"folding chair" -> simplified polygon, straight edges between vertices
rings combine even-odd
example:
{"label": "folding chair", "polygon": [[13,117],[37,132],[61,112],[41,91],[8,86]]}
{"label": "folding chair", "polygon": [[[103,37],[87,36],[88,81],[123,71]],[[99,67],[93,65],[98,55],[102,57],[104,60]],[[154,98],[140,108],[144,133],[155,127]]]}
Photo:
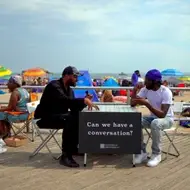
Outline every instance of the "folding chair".
{"label": "folding chair", "polygon": [[24,132],[25,128],[27,130],[30,124],[30,115],[27,113],[17,112],[11,111],[13,112],[7,112],[8,115],[7,120],[10,124],[11,125],[11,129],[13,133],[14,136],[21,134],[28,138],[28,139],[32,141],[34,140],[33,137],[31,138]]}
{"label": "folding chair", "polygon": [[[34,151],[30,156],[30,158],[32,158],[36,156],[44,147],[46,147],[48,151],[53,158],[57,160],[58,158],[59,160],[60,156],[57,157],[53,156],[53,154],[49,147],[48,148],[48,143],[52,138],[56,144],[59,148],[61,151],[62,149],[60,145],[55,136],[60,129],[63,129],[63,127],[58,127],[58,125],[56,129],[43,128],[44,131],[44,129],[49,131],[48,135],[44,138],[40,128],[37,125],[37,121],[41,120],[39,119],[34,119],[34,117],[32,117],[32,119],[31,124],[32,124],[34,129],[35,129],[36,134],[39,135],[40,138],[42,142],[41,143]],[[33,116],[35,111],[35,110],[37,106],[39,103],[39,101],[31,103],[29,103],[27,105],[28,111],[29,113],[33,113]],[[66,114],[65,116],[67,116]]]}
{"label": "folding chair", "polygon": [[[12,131],[13,131],[14,135],[18,135],[21,134],[23,135],[33,142],[34,140],[34,131],[35,133],[33,126],[31,125],[32,136],[31,138],[25,133],[28,132],[29,132],[29,128],[31,121],[32,116],[30,112],[26,113],[11,111],[12,112],[8,112],[7,111],[8,115],[7,121],[10,123]],[[38,99],[38,97],[37,93],[30,93],[30,100],[33,101],[37,99]],[[26,129],[26,132],[23,131]]]}
{"label": "folding chair", "polygon": [[[168,155],[174,156],[176,157],[180,156],[179,150],[177,148],[174,143],[174,140],[176,136],[178,129],[180,126],[180,121],[182,118],[181,119],[181,114],[183,110],[183,102],[174,102],[173,107],[172,105],[174,113],[176,116],[175,118],[174,116],[174,120],[175,124],[177,121],[177,125],[173,125],[171,128],[167,129],[165,129],[162,131],[163,133],[167,138],[169,142],[169,147],[168,145],[167,151],[162,151],[162,153],[166,154],[165,160],[166,158],[167,160]],[[147,145],[148,143],[151,138],[151,133],[147,130],[149,129],[145,128],[144,129],[148,135],[148,139],[146,143]],[[175,151],[175,154],[171,153],[170,151],[171,147],[173,147]],[[170,135],[167,133],[172,131],[173,133],[174,134]]]}

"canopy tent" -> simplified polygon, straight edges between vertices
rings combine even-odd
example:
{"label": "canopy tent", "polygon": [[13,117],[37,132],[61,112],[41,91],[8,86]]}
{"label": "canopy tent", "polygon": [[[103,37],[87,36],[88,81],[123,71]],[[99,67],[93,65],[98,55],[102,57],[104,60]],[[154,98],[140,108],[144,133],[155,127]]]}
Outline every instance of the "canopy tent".
{"label": "canopy tent", "polygon": [[168,69],[164,70],[161,72],[162,76],[166,76],[175,77],[179,77],[185,75],[183,73],[175,69]]}
{"label": "canopy tent", "polygon": [[47,74],[45,70],[40,68],[33,68],[23,71],[23,76],[26,77],[41,77],[46,75]]}
{"label": "canopy tent", "polygon": [[12,73],[12,71],[2,66],[0,66],[0,77],[10,76]]}
{"label": "canopy tent", "polygon": [[110,87],[115,87],[119,86],[118,82],[113,79],[114,78],[110,78],[106,80],[105,80],[102,86],[104,86],[107,87],[105,86]]}
{"label": "canopy tent", "polygon": [[[77,86],[93,86],[92,84],[92,80],[90,75],[88,71],[81,71],[79,72],[84,74],[83,75],[79,77],[78,78]],[[75,98],[84,98],[86,95],[86,90],[74,89],[74,92]],[[88,93],[93,95],[93,97],[92,101],[97,102],[99,101],[98,98],[97,94],[95,90],[88,90]]]}

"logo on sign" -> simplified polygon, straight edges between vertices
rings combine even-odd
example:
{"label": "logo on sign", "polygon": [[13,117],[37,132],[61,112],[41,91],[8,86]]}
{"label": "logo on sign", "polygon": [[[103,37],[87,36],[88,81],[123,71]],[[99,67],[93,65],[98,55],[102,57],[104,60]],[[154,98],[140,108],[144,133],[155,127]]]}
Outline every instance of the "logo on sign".
{"label": "logo on sign", "polygon": [[117,144],[100,144],[100,149],[115,149],[120,148]]}

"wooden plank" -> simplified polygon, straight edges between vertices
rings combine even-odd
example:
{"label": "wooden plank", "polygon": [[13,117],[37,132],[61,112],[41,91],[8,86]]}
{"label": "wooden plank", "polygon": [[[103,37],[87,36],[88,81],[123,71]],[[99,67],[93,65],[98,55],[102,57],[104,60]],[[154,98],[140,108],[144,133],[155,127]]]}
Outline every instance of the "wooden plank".
{"label": "wooden plank", "polygon": [[[174,190],[181,189],[188,189],[190,184],[190,137],[188,130],[181,131],[176,137],[175,142],[181,153],[179,158],[170,157],[155,168],[149,168],[142,164],[132,169],[131,160],[131,155],[89,155],[87,168],[71,169],[59,165],[58,161],[52,159],[45,148],[41,153],[31,160],[29,160],[29,156],[40,142],[38,136],[34,143],[29,142],[26,146],[17,148],[8,148],[8,152],[0,155],[0,179],[1,189],[12,190],[28,189],[33,190],[39,189],[58,190],[66,189],[73,190],[81,190],[79,189],[90,190],[102,188],[109,190],[119,189],[123,190],[127,189],[136,190],[161,190],[170,189]],[[60,152],[52,140],[49,144],[52,150],[57,156]],[[168,143],[167,139],[163,136],[163,148],[167,147]],[[83,161],[83,157],[76,157],[77,161],[82,165]],[[61,141],[61,134],[57,134],[58,141]]]}

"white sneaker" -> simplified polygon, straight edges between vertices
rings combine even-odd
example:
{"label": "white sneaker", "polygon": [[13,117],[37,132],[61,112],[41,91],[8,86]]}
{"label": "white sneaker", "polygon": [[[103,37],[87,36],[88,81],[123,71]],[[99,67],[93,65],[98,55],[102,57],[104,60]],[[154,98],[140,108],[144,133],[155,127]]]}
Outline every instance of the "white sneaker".
{"label": "white sneaker", "polygon": [[6,152],[7,150],[7,148],[0,147],[0,154]]}
{"label": "white sneaker", "polygon": [[4,139],[0,138],[0,147],[2,147],[6,146],[6,143],[2,140]]}
{"label": "white sneaker", "polygon": [[161,160],[161,155],[155,155],[153,154],[147,164],[147,166],[151,167],[155,167],[156,166],[160,163],[162,159]]}
{"label": "white sneaker", "polygon": [[135,164],[140,164],[146,161],[147,161],[148,155],[148,154],[143,152],[142,150],[141,153],[142,154],[139,154],[135,155]]}

